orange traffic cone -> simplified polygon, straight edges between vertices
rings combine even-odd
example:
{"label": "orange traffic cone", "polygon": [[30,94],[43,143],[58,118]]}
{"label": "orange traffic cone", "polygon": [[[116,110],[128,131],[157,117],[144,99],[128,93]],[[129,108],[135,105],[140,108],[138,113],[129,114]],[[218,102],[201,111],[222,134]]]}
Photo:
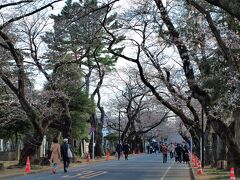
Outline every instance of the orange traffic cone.
{"label": "orange traffic cone", "polygon": [[25,172],[31,172],[30,164],[30,160],[28,155],[27,157],[27,160],[26,165]]}
{"label": "orange traffic cone", "polygon": [[235,180],[234,168],[230,168],[230,180]]}
{"label": "orange traffic cone", "polygon": [[90,154],[88,152],[87,161],[89,164],[90,162]]}
{"label": "orange traffic cone", "polygon": [[107,161],[110,160],[110,156],[108,151],[107,154],[106,159]]}
{"label": "orange traffic cone", "polygon": [[204,174],[202,169],[201,162],[200,160],[198,163],[198,165],[197,174],[200,175]]}

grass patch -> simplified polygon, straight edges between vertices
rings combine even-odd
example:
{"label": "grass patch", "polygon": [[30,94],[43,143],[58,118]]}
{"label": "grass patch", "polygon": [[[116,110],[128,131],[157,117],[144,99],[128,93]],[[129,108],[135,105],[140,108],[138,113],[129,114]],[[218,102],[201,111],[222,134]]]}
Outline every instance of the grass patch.
{"label": "grass patch", "polygon": [[[228,171],[226,171],[222,169],[211,168],[208,168],[204,169],[204,172],[211,177],[210,180],[226,180],[230,178],[230,172]],[[237,178],[236,179],[236,180],[240,180],[240,177],[239,177]]]}
{"label": "grass patch", "polygon": [[32,165],[30,166],[32,170],[36,170],[43,169],[43,166],[37,165]]}
{"label": "grass patch", "polygon": [[229,175],[221,175],[223,176],[217,176],[210,179],[212,180],[225,180],[229,179]]}
{"label": "grass patch", "polygon": [[208,174],[226,174],[230,172],[221,169],[211,168],[207,168],[203,170]]}
{"label": "grass patch", "polygon": [[211,176],[211,178],[209,179],[214,180],[225,180],[229,178],[229,172],[225,171],[221,169],[211,168],[206,168],[208,169],[204,169],[205,173]]}

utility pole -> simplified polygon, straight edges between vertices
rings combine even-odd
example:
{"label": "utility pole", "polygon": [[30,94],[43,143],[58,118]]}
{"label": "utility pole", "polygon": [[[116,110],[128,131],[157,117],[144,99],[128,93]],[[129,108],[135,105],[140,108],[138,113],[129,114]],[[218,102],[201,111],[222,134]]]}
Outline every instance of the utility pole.
{"label": "utility pole", "polygon": [[202,168],[204,168],[204,115],[203,106],[202,108],[202,122],[201,137],[201,141],[202,149],[201,147],[202,152],[201,150],[202,157],[201,161],[202,159]]}
{"label": "utility pole", "polygon": [[94,143],[95,139],[95,136],[94,138],[95,134],[95,128],[93,127],[91,127],[89,131],[90,131],[90,135],[92,136],[92,159],[94,159],[95,154],[94,150],[95,146],[95,141]]}
{"label": "utility pole", "polygon": [[119,145],[121,141],[120,132],[120,113],[121,113],[119,109],[119,123],[118,121],[119,127]]}
{"label": "utility pole", "polygon": [[96,158],[95,157],[95,153],[94,150],[95,146],[95,142],[94,144],[95,138],[94,140],[95,132],[94,134],[95,128],[92,132],[92,142],[93,140],[92,147],[92,159]]}

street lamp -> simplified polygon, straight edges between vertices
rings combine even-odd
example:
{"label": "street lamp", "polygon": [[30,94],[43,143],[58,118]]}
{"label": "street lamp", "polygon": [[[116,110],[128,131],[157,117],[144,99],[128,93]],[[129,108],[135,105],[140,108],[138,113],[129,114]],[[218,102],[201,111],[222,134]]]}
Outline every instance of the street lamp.
{"label": "street lamp", "polygon": [[204,117],[203,119],[204,115],[203,105],[202,108],[202,120],[201,118],[202,122],[201,135],[201,141],[202,147],[201,145],[202,150],[201,148],[201,153],[202,157],[201,155],[202,159],[201,157],[202,163],[202,168],[204,168]]}
{"label": "street lamp", "polygon": [[121,111],[119,109],[119,117],[118,121],[119,119],[118,125],[119,123],[119,145],[121,140],[120,133],[120,115]]}

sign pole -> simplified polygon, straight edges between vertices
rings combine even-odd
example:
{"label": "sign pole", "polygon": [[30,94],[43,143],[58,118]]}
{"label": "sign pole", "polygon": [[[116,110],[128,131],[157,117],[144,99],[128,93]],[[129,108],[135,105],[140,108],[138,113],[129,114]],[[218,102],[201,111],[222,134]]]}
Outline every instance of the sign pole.
{"label": "sign pole", "polygon": [[93,139],[92,146],[92,159],[94,159],[94,131],[92,131],[92,141]]}

